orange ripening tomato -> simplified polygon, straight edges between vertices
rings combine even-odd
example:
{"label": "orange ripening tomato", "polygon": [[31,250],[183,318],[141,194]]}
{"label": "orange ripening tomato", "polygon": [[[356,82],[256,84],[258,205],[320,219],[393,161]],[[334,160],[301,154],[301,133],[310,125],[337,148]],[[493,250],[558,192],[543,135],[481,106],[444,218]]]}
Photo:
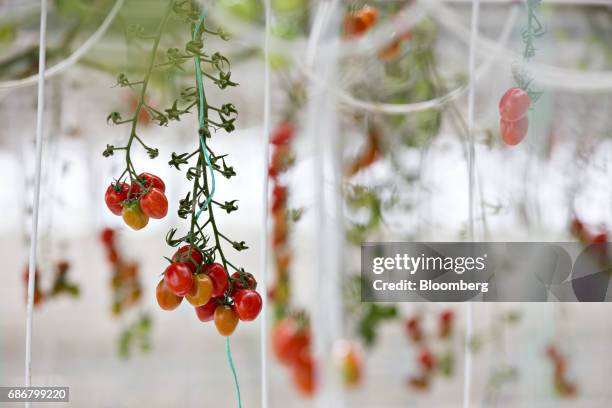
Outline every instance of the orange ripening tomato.
{"label": "orange ripening tomato", "polygon": [[139,203],[137,202],[132,202],[123,206],[122,215],[124,222],[134,230],[139,230],[143,228],[148,224],[149,218],[146,214],[143,213]]}
{"label": "orange ripening tomato", "polygon": [[369,30],[376,22],[378,18],[378,12],[374,7],[366,6],[352,14],[346,16],[344,22],[344,32],[346,37],[359,37]]}
{"label": "orange ripening tomato", "polygon": [[239,320],[238,316],[232,307],[227,305],[220,305],[215,308],[214,317],[215,325],[220,335],[226,337],[231,335],[235,330],[238,324]]}
{"label": "orange ripening tomato", "polygon": [[183,299],[183,297],[176,295],[169,290],[166,285],[163,278],[158,284],[156,290],[156,297],[158,304],[162,310],[170,311],[175,309],[179,306]]}
{"label": "orange ripening tomato", "polygon": [[192,289],[186,296],[187,301],[194,306],[200,306],[204,305],[211,299],[213,291],[213,283],[210,277],[203,273],[195,275],[194,282]]}
{"label": "orange ripening tomato", "polygon": [[292,366],[292,377],[295,385],[302,394],[309,397],[314,394],[316,387],[316,376],[314,360],[309,352],[303,352],[297,357]]}

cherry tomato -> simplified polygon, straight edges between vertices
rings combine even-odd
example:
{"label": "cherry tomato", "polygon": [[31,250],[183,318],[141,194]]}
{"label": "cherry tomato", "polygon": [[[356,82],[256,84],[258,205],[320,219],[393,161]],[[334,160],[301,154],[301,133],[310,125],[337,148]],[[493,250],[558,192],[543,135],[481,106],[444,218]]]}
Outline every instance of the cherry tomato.
{"label": "cherry tomato", "polygon": [[521,88],[515,87],[508,90],[501,98],[499,104],[499,110],[501,118],[506,121],[511,122],[517,121],[526,115],[529,109],[531,102],[529,94]]}
{"label": "cherry tomato", "polygon": [[375,24],[378,17],[378,11],[372,7],[366,6],[360,10],[351,15],[346,16],[344,22],[344,32],[347,37],[358,37],[362,35],[367,31]]}
{"label": "cherry tomato", "polygon": [[213,320],[214,316],[215,310],[219,304],[218,299],[216,298],[211,298],[205,305],[199,306],[195,308],[198,319],[203,322],[207,322]]}
{"label": "cherry tomato", "polygon": [[340,363],[340,366],[344,383],[349,386],[354,386],[360,382],[362,375],[362,360],[359,351],[355,345],[345,340],[340,340],[334,346],[334,351]]}
{"label": "cherry tomato", "polygon": [[419,354],[418,359],[419,362],[422,367],[427,371],[431,371],[435,367],[436,363],[435,357],[433,355],[430,351],[426,349],[422,349]]}
{"label": "cherry tomato", "polygon": [[[134,181],[131,185],[132,190],[131,193],[137,196],[143,192],[142,183],[145,189],[155,188],[159,189],[163,193],[165,193],[165,185],[161,178],[150,173],[143,172],[138,177],[138,181]],[[138,183],[139,180],[141,184]]]}
{"label": "cherry tomato", "polygon": [[238,324],[239,320],[238,316],[232,307],[227,305],[220,305],[215,308],[214,317],[215,325],[218,331],[221,335],[226,337],[232,334],[236,328]]}
{"label": "cherry tomato", "polygon": [[420,320],[415,317],[407,320],[405,326],[409,337],[412,341],[416,342],[420,342],[423,336],[420,324]]}
{"label": "cherry tomato", "polygon": [[166,285],[163,278],[158,284],[156,290],[156,295],[157,301],[161,309],[168,311],[176,309],[179,306],[183,299],[183,297],[173,294]]}
{"label": "cherry tomato", "polygon": [[257,282],[252,274],[247,272],[241,272],[237,271],[231,275],[232,289],[232,295],[241,289],[257,289]]}
{"label": "cherry tomato", "polygon": [[297,358],[299,354],[308,349],[310,345],[310,337],[307,331],[299,328],[294,319],[287,317],[278,322],[276,326],[274,327],[272,335],[272,344],[274,353],[280,362],[286,365],[290,365]]}
{"label": "cherry tomato", "polygon": [[105,201],[107,206],[113,214],[117,215],[121,215],[123,206],[122,204],[128,197],[129,185],[126,183],[120,182],[122,183],[112,183],[107,189],[105,193]]}
{"label": "cherry tomato", "polygon": [[168,211],[168,201],[164,193],[160,190],[156,188],[151,188],[148,192],[141,196],[140,200],[140,204],[143,212],[148,216],[155,219],[160,219],[166,216]]}
{"label": "cherry tomato", "polygon": [[284,144],[282,145],[276,145],[272,155],[268,173],[270,177],[276,177],[280,173],[284,172],[294,163],[294,158],[288,145]]}
{"label": "cherry tomato", "polygon": [[279,145],[288,143],[291,139],[293,135],[294,129],[292,123],[286,122],[279,125],[276,129],[272,135],[270,139],[270,143],[274,145]]}
{"label": "cherry tomato", "polygon": [[284,207],[287,199],[287,188],[278,184],[276,184],[273,189],[272,194],[272,211],[276,211]]}
{"label": "cherry tomato", "polygon": [[234,307],[239,319],[243,321],[253,321],[258,315],[262,308],[262,299],[260,295],[257,291],[249,289],[242,289],[237,291],[234,297],[235,306]]}
{"label": "cherry tomato", "polygon": [[186,296],[188,302],[194,306],[201,306],[206,304],[211,298],[213,289],[213,285],[212,281],[209,276],[203,273],[195,275],[194,283],[192,288],[190,292]]}
{"label": "cherry tomato", "polygon": [[166,285],[171,292],[178,296],[184,296],[188,294],[192,288],[194,281],[191,270],[185,264],[174,262],[167,267],[164,273],[164,277]]}
{"label": "cherry tomato", "polygon": [[516,145],[522,141],[525,137],[527,133],[528,129],[528,117],[526,116],[517,121],[509,122],[504,120],[500,120],[500,128],[502,136],[502,140],[509,145]]}
{"label": "cherry tomato", "polygon": [[173,255],[172,260],[174,262],[178,262],[186,264],[190,268],[193,273],[197,272],[197,268],[203,261],[203,257],[200,251],[194,247],[190,245],[184,245]]}
{"label": "cherry tomato", "polygon": [[133,202],[128,204],[124,205],[122,212],[122,216],[125,223],[133,229],[135,230],[139,230],[143,228],[148,224],[149,218],[147,215],[143,213],[139,203],[137,202]]}
{"label": "cherry tomato", "polygon": [[109,247],[113,244],[114,240],[114,235],[115,233],[113,229],[109,228],[104,228],[100,234],[100,238],[104,245],[108,246]]}
{"label": "cherry tomato", "polygon": [[300,392],[301,392],[306,396],[313,396],[316,387],[315,368],[314,360],[309,352],[303,352],[297,357],[292,366],[292,376],[294,383]]}
{"label": "cherry tomato", "polygon": [[213,285],[213,296],[218,297],[223,296],[229,285],[227,273],[224,267],[220,264],[216,263],[212,263],[204,266],[203,271],[206,274],[211,278]]}

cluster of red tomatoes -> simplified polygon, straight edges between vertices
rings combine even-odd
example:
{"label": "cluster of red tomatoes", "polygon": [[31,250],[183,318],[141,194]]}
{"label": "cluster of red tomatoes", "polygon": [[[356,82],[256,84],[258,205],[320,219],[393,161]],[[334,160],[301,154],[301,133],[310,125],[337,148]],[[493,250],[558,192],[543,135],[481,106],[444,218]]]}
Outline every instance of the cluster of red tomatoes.
{"label": "cluster of red tomatoes", "polygon": [[184,245],[172,256],[172,262],[165,270],[163,279],[157,284],[156,295],[159,306],[164,310],[174,310],[179,306],[184,298],[193,306],[200,321],[205,322],[213,320],[218,331],[222,336],[228,336],[232,334],[240,321],[252,321],[257,317],[262,308],[262,298],[256,290],[257,283],[252,274],[242,271],[238,271],[229,276],[225,268],[219,263],[204,263],[204,258],[202,254],[196,247],[189,245]]}
{"label": "cluster of red tomatoes", "polygon": [[577,385],[567,379],[567,370],[568,364],[566,359],[554,345],[550,345],[546,351],[547,357],[550,359],[554,366],[553,380],[556,392],[563,397],[571,397],[576,395],[577,391]]}
{"label": "cluster of red tomatoes", "polygon": [[300,392],[307,396],[313,395],[316,388],[316,380],[315,365],[311,350],[311,338],[309,324],[307,319],[304,314],[296,314],[295,316],[289,315],[277,322],[273,329],[272,338],[272,343],[274,354],[279,361],[290,369],[293,382]]}
{"label": "cluster of red tomatoes", "polygon": [[502,139],[507,145],[515,145],[521,142],[526,136],[528,129],[528,118],[527,114],[531,104],[531,99],[528,93],[524,90],[518,87],[514,87],[506,91],[499,102],[500,122],[500,128]]}
{"label": "cluster of red tomatoes", "polygon": [[379,13],[375,8],[368,6],[364,6],[364,7],[345,16],[344,23],[344,34],[346,37],[353,38],[361,36],[371,28],[375,24],[378,19]]}
{"label": "cluster of red tomatoes", "polygon": [[168,201],[165,195],[165,185],[161,178],[149,173],[142,173],[130,184],[123,182],[112,183],[107,189],[105,195],[105,201],[107,206],[113,214],[122,216],[126,224],[135,230],[139,230],[143,228],[148,224],[149,218],[160,219],[166,216],[168,211]]}
{"label": "cluster of red tomatoes", "polygon": [[[408,380],[408,384],[413,388],[423,390],[428,389],[432,378],[437,368],[448,370],[450,369],[450,355],[447,355],[440,359],[432,352],[430,347],[426,343],[427,338],[423,330],[420,316],[415,316],[407,320],[405,324],[406,333],[411,341],[420,348],[416,358],[419,373],[411,376]],[[441,312],[438,317],[438,338],[446,340],[452,336],[453,329],[454,315],[453,311],[449,309]],[[447,367],[443,367],[442,361]]]}
{"label": "cluster of red tomatoes", "polygon": [[[70,264],[66,261],[59,261],[55,266],[53,281],[49,289],[45,291],[41,288],[38,268],[36,268],[34,278],[35,282],[34,291],[34,305],[36,306],[55,297],[63,294],[75,297],[79,296],[79,286],[69,280],[68,275]],[[26,266],[23,273],[23,280],[25,287],[25,298],[27,302],[27,291],[29,271],[27,266]]]}
{"label": "cluster of red tomatoes", "polygon": [[294,127],[290,122],[280,123],[273,133],[270,139],[270,143],[273,147],[271,160],[268,171],[272,184],[271,214],[273,223],[272,228],[272,242],[274,250],[276,273],[276,285],[270,292],[271,299],[280,315],[284,313],[289,300],[289,269],[291,261],[291,252],[288,242],[288,222],[287,209],[288,189],[280,176],[289,170],[295,161],[290,143],[294,134]]}
{"label": "cluster of red tomatoes", "polygon": [[607,231],[594,232],[588,229],[580,219],[574,218],[571,224],[571,231],[582,243],[586,245],[599,243],[600,244],[609,242],[608,241]]}
{"label": "cluster of red tomatoes", "polygon": [[116,234],[114,230],[110,228],[104,228],[100,234],[100,238],[106,253],[107,259],[112,267],[112,276],[110,282],[113,297],[111,311],[114,316],[120,315],[123,311],[136,305],[141,300],[142,294],[142,285],[140,281],[138,264],[133,262],[126,262],[121,254],[118,250],[116,243]]}

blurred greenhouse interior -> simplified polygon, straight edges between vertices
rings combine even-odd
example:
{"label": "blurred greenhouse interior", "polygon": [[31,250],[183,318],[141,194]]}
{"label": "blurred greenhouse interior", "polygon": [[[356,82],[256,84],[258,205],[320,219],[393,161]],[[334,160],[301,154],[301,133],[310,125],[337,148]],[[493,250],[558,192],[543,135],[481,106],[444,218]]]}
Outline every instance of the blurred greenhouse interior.
{"label": "blurred greenhouse interior", "polygon": [[[597,407],[612,407],[612,330],[607,295],[610,256],[599,302],[366,302],[361,300],[361,244],[384,242],[574,242],[583,247],[608,243],[612,217],[612,0],[0,0],[0,227],[0,263],[4,278],[0,293],[0,387],[21,387],[29,376],[34,387],[69,386],[69,402],[55,402],[56,406],[103,407]],[[0,402],[0,406],[18,406],[24,402]]]}

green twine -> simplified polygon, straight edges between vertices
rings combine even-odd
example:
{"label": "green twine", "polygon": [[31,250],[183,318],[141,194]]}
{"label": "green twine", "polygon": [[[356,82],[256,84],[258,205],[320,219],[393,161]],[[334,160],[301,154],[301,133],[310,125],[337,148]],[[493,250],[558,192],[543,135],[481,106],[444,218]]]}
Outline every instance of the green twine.
{"label": "green twine", "polygon": [[[204,94],[200,62],[199,56],[195,54],[194,58],[197,84],[200,102],[199,105],[199,134],[200,146],[204,155],[206,164],[210,170],[211,178],[211,190],[204,204],[197,212],[195,216],[197,220],[204,209],[208,208],[212,200],[215,190],[215,179],[214,170],[211,163],[208,151],[205,145],[204,137],[201,131],[205,128],[204,115]],[[238,379],[231,353],[229,335],[226,339],[226,354],[233,376],[238,398],[238,407],[242,408],[241,395]],[[205,15],[203,9],[201,15],[199,22],[196,25],[193,34],[193,40],[197,40]]]}
{"label": "green twine", "polygon": [[236,388],[238,399],[238,404],[239,408],[242,408],[241,399],[240,387],[239,386],[237,375],[234,365],[231,353],[230,346],[229,336],[227,336],[226,339],[226,353],[229,364],[231,368]]}
{"label": "green twine", "polygon": [[[211,203],[215,192],[215,179],[214,170],[211,163],[208,151],[205,145],[204,138],[202,132],[205,128],[204,107],[205,100],[204,97],[204,93],[199,55],[195,54],[194,57],[196,77],[200,103],[199,104],[199,134],[200,146],[203,152],[206,164],[210,170],[211,178],[211,190],[203,206],[199,208],[195,216],[196,220],[198,219],[201,214]],[[202,11],[201,16],[199,21],[196,25],[193,34],[193,40],[198,40],[200,29],[205,17],[204,9]]]}

